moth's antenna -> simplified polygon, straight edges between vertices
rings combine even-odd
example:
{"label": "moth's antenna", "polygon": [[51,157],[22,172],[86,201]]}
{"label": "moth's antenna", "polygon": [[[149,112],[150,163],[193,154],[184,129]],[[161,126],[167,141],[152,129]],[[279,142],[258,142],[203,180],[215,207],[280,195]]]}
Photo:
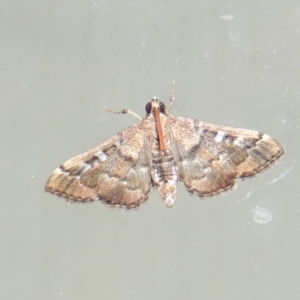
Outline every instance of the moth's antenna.
{"label": "moth's antenna", "polygon": [[141,118],[136,114],[128,109],[124,109],[121,111],[120,112],[114,111],[105,107],[104,108],[105,110],[111,113],[116,114],[129,114],[139,119],[140,120],[142,120],[142,118]]}
{"label": "moth's antenna", "polygon": [[167,112],[169,111],[171,107],[174,103],[175,99],[174,96],[175,80],[173,80],[171,92],[170,102],[167,108]]}

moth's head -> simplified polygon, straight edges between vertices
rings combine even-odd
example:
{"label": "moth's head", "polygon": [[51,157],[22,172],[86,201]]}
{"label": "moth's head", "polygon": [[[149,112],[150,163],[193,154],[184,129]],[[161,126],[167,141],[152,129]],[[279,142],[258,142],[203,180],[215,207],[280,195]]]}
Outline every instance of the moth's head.
{"label": "moth's head", "polygon": [[145,107],[146,113],[148,115],[150,115],[156,107],[161,113],[165,113],[165,106],[163,102],[159,101],[158,97],[153,97],[151,100],[151,102],[148,102]]}

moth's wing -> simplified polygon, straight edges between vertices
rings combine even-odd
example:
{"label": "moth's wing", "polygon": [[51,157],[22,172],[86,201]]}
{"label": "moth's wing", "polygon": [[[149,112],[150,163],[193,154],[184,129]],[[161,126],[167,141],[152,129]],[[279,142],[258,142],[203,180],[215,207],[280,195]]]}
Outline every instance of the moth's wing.
{"label": "moth's wing", "polygon": [[101,200],[108,206],[120,207],[129,209],[137,207],[149,198],[150,189],[152,185],[151,172],[151,152],[147,140],[138,125],[133,125],[120,132],[109,140],[82,154],[67,161],[54,171],[46,184],[45,189],[50,192],[74,201],[87,202],[97,200]]}
{"label": "moth's wing", "polygon": [[284,152],[282,145],[268,135],[254,131],[227,127],[211,124],[192,119],[178,117],[172,127],[172,136],[173,152],[177,153],[177,162],[179,167],[181,179],[190,193],[194,193],[201,197],[215,195],[232,188],[236,178],[241,178],[250,177],[270,167]]}

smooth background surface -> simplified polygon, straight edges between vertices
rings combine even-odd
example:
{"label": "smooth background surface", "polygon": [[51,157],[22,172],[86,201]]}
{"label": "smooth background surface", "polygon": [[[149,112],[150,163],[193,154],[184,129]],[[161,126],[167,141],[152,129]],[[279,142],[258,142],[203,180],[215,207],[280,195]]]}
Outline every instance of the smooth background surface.
{"label": "smooth background surface", "polygon": [[[300,257],[299,137],[300,79],[299,59],[300,1],[214,1],[210,0],[192,1],[22,1],[2,0],[0,22],[1,172],[0,231],[0,299],[9,299],[277,299],[299,299]],[[145,105],[153,95],[168,103],[173,78],[176,82],[173,115],[191,117],[214,123],[262,131],[279,140],[285,147],[286,153],[276,166],[256,178],[239,183],[237,190],[224,195],[204,200],[189,195],[181,183],[174,208],[167,209],[154,189],[148,202],[135,211],[111,210],[99,202],[88,205],[71,204],[43,192],[44,184],[54,169],[68,159],[104,141],[127,126],[139,122],[135,117],[109,114],[103,110],[104,106],[117,110],[129,108],[143,117]]]}

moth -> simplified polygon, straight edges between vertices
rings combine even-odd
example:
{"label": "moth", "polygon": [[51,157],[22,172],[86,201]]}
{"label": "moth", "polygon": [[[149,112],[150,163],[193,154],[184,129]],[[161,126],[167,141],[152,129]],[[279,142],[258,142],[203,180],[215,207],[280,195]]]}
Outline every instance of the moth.
{"label": "moth", "polygon": [[167,207],[171,208],[176,198],[178,181],[182,181],[189,193],[202,197],[217,195],[233,188],[236,179],[251,177],[263,171],[272,165],[284,152],[282,145],[268,135],[255,131],[228,127],[207,123],[193,119],[173,116],[168,112],[174,100],[172,95],[170,104],[168,108],[155,96],[145,105],[146,115],[139,124],[133,125],[123,130],[105,142],[88,151],[69,160],[56,169],[48,180],[45,187],[46,191],[73,201],[82,202],[88,202],[100,200],[107,206],[129,209],[136,208],[148,199],[152,187],[156,187],[160,196]]}

